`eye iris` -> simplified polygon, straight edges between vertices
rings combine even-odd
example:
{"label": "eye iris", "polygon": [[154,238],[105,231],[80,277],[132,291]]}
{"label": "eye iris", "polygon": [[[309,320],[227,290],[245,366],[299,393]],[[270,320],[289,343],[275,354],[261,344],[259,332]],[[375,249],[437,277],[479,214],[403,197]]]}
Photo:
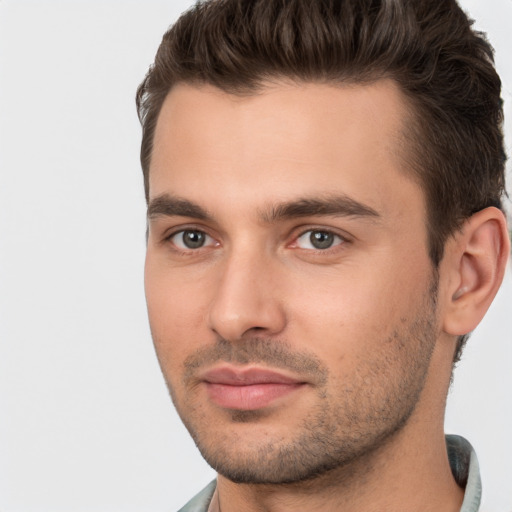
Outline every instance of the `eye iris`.
{"label": "eye iris", "polygon": [[183,231],[183,242],[186,247],[193,249],[199,248],[203,246],[205,241],[205,237],[204,233],[197,231]]}
{"label": "eye iris", "polygon": [[318,249],[326,249],[332,246],[334,239],[334,235],[331,233],[319,231],[313,231],[310,236],[310,241],[313,246]]}

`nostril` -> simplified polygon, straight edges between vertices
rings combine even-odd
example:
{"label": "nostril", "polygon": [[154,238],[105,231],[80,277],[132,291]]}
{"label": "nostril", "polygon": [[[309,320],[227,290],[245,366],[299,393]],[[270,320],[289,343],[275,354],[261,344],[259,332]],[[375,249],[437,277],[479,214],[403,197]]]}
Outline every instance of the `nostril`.
{"label": "nostril", "polygon": [[241,335],[241,338],[245,338],[249,337],[260,336],[265,333],[268,333],[268,329],[264,327],[256,326],[252,327],[250,327],[244,331]]}

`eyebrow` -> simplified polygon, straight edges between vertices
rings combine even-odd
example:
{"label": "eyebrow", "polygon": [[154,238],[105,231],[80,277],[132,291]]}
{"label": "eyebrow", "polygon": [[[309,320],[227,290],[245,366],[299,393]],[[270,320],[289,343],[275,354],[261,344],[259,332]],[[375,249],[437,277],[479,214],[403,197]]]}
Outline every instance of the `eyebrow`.
{"label": "eyebrow", "polygon": [[[270,206],[269,210],[260,212],[261,219],[266,223],[274,223],[278,221],[311,216],[325,216],[346,217],[367,218],[377,220],[381,215],[374,209],[345,195],[330,195],[319,198],[303,198]],[[151,200],[148,207],[147,216],[150,220],[162,216],[174,216],[195,218],[199,220],[208,221],[214,220],[213,216],[206,210],[192,201],[167,194],[163,194]]]}
{"label": "eyebrow", "polygon": [[147,219],[153,219],[162,216],[176,216],[196,218],[196,219],[205,221],[212,220],[212,216],[208,212],[198,205],[188,200],[166,194],[159,195],[150,201],[147,211]]}
{"label": "eyebrow", "polygon": [[368,206],[345,195],[331,195],[321,198],[305,198],[275,205],[271,209],[269,213],[263,213],[262,217],[265,221],[270,223],[276,221],[302,217],[317,216],[352,217],[377,219],[381,216],[376,210]]}

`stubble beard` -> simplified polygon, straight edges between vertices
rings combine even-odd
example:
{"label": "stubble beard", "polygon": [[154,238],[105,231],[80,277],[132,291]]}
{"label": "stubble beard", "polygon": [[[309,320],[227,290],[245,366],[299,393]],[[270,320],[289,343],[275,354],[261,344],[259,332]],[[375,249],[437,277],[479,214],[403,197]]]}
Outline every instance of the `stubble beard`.
{"label": "stubble beard", "polygon": [[[199,407],[180,403],[168,381],[171,396],[181,418],[206,461],[220,474],[236,483],[257,484],[291,484],[312,481],[338,469],[340,475],[355,476],[354,471],[362,464],[371,465],[372,455],[403,429],[417,406],[425,383],[437,335],[436,314],[437,280],[434,279],[414,320],[403,319],[392,334],[378,343],[380,347],[386,347],[377,359],[370,357],[371,365],[362,363],[350,383],[341,380],[335,385],[329,383],[337,379],[330,374],[326,366],[313,355],[294,352],[287,343],[261,338],[242,340],[235,343],[220,339],[215,346],[201,350],[186,359],[183,383],[190,383],[197,368],[218,361],[244,363],[262,363],[291,370],[312,376],[317,384],[317,404],[298,426],[294,426],[288,438],[271,438],[261,441],[256,448],[247,450],[244,438],[234,436],[232,432],[221,432],[211,427],[214,419],[206,417]],[[265,418],[266,413],[261,411],[231,411],[231,423],[257,423]],[[211,431],[217,431],[212,438]]]}

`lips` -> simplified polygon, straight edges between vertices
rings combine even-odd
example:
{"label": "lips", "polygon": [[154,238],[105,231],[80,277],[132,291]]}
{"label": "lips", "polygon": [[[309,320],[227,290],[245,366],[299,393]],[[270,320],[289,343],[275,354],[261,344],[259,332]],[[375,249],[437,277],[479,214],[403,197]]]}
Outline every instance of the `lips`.
{"label": "lips", "polygon": [[200,377],[206,386],[208,395],[211,401],[222,408],[238,410],[256,410],[267,407],[276,401],[296,391],[306,383],[275,371],[261,368],[248,368],[242,369],[231,367],[222,367],[207,371]]}

